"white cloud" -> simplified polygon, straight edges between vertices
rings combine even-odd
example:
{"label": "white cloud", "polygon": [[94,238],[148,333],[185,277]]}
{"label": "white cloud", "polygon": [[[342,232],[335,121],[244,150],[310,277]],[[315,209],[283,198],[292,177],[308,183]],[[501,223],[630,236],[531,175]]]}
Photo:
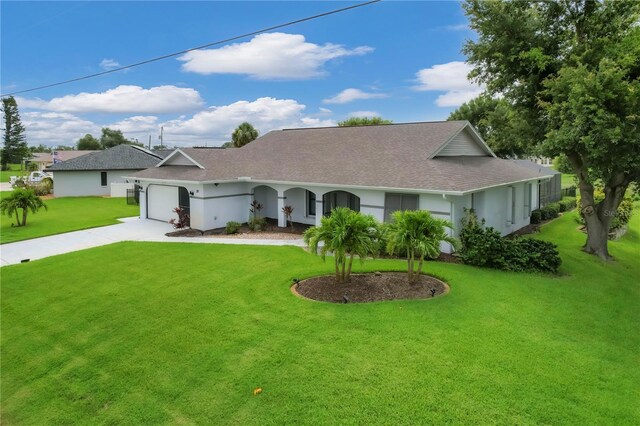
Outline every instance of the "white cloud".
{"label": "white cloud", "polygon": [[232,132],[240,123],[247,121],[252,124],[263,134],[275,129],[305,127],[332,126],[336,124],[333,120],[328,120],[302,115],[306,106],[292,99],[279,99],[268,97],[263,97],[251,102],[247,101],[239,101],[225,106],[215,106],[200,112],[187,119],[177,119],[164,123],[164,131],[168,141],[175,140],[188,140],[204,142],[223,143],[229,140]]}
{"label": "white cloud", "polygon": [[331,114],[332,112],[333,111],[327,108],[321,107],[319,107],[319,109],[320,113],[325,114]]}
{"label": "white cloud", "polygon": [[324,99],[322,103],[333,104],[343,104],[351,102],[357,100],[368,99],[385,98],[389,95],[382,93],[373,93],[365,92],[359,89],[349,88],[344,90],[338,94],[330,98]]}
{"label": "white cloud", "polygon": [[436,99],[436,104],[441,107],[447,107],[458,106],[467,101],[479,95],[484,90],[483,86],[471,82],[467,77],[472,68],[469,64],[459,61],[455,61],[447,63],[435,65],[430,68],[422,69],[416,74],[418,82],[414,89],[420,91],[440,91],[447,92]]}
{"label": "white cloud", "polygon": [[146,89],[139,86],[122,85],[113,89],[97,93],[82,93],[55,98],[49,100],[21,98],[16,99],[20,106],[26,108],[39,109],[59,112],[84,113],[94,112],[111,113],[141,113],[145,114],[178,112],[194,110],[202,106],[204,102],[196,90],[189,88],[181,88],[171,85],[159,86]]}
{"label": "white cloud", "polygon": [[285,79],[289,80],[313,78],[325,74],[323,67],[325,63],[331,60],[343,57],[366,54],[374,50],[366,45],[350,49],[343,46],[329,43],[322,45],[306,42],[304,35],[280,33],[259,34],[247,42],[233,44],[217,49],[196,50],[182,55],[177,59],[184,62],[182,66],[183,70],[201,74],[245,74],[257,79]]}
{"label": "white cloud", "polygon": [[379,113],[375,111],[356,111],[349,113],[348,117],[355,117],[362,118],[369,117],[367,118],[376,117],[380,117]]}
{"label": "white cloud", "polygon": [[280,99],[265,97],[250,101],[239,101],[228,105],[216,106],[200,111],[191,116],[181,115],[174,119],[162,122],[156,115],[137,115],[124,118],[116,122],[93,122],[69,113],[38,111],[28,111],[21,114],[25,125],[28,143],[32,145],[75,145],[78,139],[88,132],[99,138],[101,127],[123,130],[125,137],[132,139],[136,138],[143,143],[147,142],[148,135],[152,135],[152,144],[156,145],[160,126],[164,126],[165,143],[171,146],[185,146],[206,144],[219,145],[229,140],[232,132],[240,123],[247,121],[251,123],[263,134],[272,130],[286,128],[336,126],[336,121],[313,114],[304,114],[306,106],[292,99]]}
{"label": "white cloud", "polygon": [[483,89],[478,89],[474,90],[449,91],[442,95],[438,96],[435,102],[437,106],[442,107],[456,107],[461,105],[466,102],[467,102],[480,95],[483,91]]}
{"label": "white cloud", "polygon": [[100,132],[100,127],[91,121],[85,120],[69,113],[43,112],[25,112],[20,115],[25,126],[28,145],[37,145],[42,144],[50,146],[61,145],[74,145],[78,139],[88,133],[96,135]]}
{"label": "white cloud", "polygon": [[116,61],[117,60],[105,58],[100,62],[99,66],[105,70],[109,70],[121,67],[121,64]]}
{"label": "white cloud", "polygon": [[154,134],[159,132],[160,125],[156,116],[133,116],[111,124],[106,127],[121,130],[125,135],[130,134],[137,134],[138,138],[140,133],[149,134]]}

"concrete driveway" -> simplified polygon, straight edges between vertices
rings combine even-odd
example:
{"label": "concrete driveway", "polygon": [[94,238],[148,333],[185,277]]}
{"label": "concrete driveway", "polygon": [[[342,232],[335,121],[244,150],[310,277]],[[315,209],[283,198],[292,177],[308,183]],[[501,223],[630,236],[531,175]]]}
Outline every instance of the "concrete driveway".
{"label": "concrete driveway", "polygon": [[5,191],[12,191],[13,189],[10,183],[8,182],[0,182],[0,192]]}
{"label": "concrete driveway", "polygon": [[166,233],[174,230],[168,223],[134,217],[132,218],[119,219],[124,223],[72,232],[29,240],[0,245],[0,266],[17,264],[26,259],[35,260],[57,255],[110,244],[123,241],[174,242],[197,243],[265,245],[291,245],[304,247],[303,239],[285,240],[235,239],[208,237],[166,237]]}

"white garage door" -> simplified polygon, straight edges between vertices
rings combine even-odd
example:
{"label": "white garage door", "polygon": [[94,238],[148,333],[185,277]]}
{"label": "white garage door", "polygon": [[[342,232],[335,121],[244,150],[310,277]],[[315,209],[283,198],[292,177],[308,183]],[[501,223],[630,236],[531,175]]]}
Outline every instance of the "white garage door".
{"label": "white garage door", "polygon": [[172,218],[176,218],[176,214],[171,211],[178,206],[179,201],[178,196],[178,187],[172,186],[150,185],[147,190],[148,204],[148,218],[164,221],[168,221]]}

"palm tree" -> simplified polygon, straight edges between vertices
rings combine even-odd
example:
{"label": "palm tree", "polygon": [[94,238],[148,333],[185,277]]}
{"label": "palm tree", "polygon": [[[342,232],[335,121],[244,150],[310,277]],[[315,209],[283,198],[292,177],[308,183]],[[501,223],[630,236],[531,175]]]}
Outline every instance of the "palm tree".
{"label": "palm tree", "polygon": [[[393,221],[388,225],[387,232],[388,237],[387,250],[390,254],[398,254],[406,251],[408,266],[408,281],[413,282],[417,281],[422,272],[423,264],[425,257],[434,258],[440,254],[440,242],[450,242],[454,247],[458,247],[458,241],[447,234],[446,228],[453,228],[451,223],[441,219],[433,218],[429,212],[423,210],[409,211],[397,211],[392,214]],[[417,271],[416,262],[418,262]]]}
{"label": "palm tree", "polygon": [[328,253],[333,253],[334,257],[336,281],[340,283],[349,282],[354,257],[358,255],[361,261],[368,256],[377,254],[378,249],[379,225],[373,216],[359,213],[343,207],[338,207],[332,211],[330,216],[321,218],[321,226],[308,228],[304,234],[304,239],[311,251],[317,254],[321,241],[320,254],[324,260]]}
{"label": "palm tree", "polygon": [[232,134],[232,145],[237,148],[244,146],[256,139],[259,135],[257,130],[248,122],[244,122],[236,128]]}
{"label": "palm tree", "polygon": [[[29,210],[34,214],[41,208],[48,209],[41,198],[36,195],[33,189],[29,188],[15,188],[9,196],[0,200],[0,214],[6,214],[10,217],[15,214],[17,226],[25,226],[27,223],[27,217]],[[22,222],[20,219],[18,212],[21,208],[22,212]]]}

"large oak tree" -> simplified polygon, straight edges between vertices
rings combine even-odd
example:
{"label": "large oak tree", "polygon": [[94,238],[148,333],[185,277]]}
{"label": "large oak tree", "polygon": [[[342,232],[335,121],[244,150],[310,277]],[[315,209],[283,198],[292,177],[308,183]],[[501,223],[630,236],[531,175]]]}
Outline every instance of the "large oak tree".
{"label": "large oak tree", "polygon": [[[523,118],[530,141],[539,145],[541,152],[550,157],[565,154],[578,178],[588,236],[583,250],[608,260],[607,235],[611,221],[629,184],[640,181],[640,10],[640,2],[619,0],[609,1],[580,0],[542,1],[537,2],[468,0],[464,6],[472,27],[478,34],[477,40],[467,42],[464,51],[474,68],[470,76],[487,85],[489,94],[501,94]],[[594,199],[594,183],[603,182],[605,199],[597,203]]]}

